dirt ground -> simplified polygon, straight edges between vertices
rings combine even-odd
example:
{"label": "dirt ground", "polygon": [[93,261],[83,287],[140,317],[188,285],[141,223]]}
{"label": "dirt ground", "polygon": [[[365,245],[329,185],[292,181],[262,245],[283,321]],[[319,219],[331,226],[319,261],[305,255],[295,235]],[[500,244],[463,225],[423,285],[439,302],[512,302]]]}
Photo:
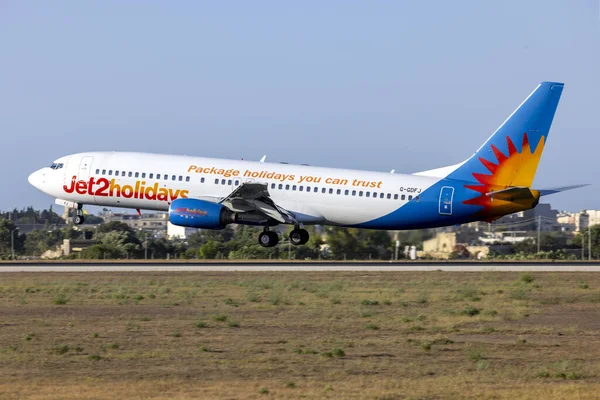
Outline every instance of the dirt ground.
{"label": "dirt ground", "polygon": [[600,273],[534,273],[386,272],[378,273],[230,272],[224,273],[40,273],[2,274],[0,282],[0,399],[77,399],[303,398],[416,399],[475,398],[504,399],[524,398],[597,399],[600,385]]}

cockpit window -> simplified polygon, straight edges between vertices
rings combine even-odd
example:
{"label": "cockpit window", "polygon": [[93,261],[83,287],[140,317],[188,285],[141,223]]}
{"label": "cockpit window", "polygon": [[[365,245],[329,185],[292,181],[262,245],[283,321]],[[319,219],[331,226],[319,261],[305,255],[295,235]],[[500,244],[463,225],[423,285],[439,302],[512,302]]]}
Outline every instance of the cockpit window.
{"label": "cockpit window", "polygon": [[54,163],[49,167],[52,169],[59,169],[63,168],[64,164],[62,163]]}

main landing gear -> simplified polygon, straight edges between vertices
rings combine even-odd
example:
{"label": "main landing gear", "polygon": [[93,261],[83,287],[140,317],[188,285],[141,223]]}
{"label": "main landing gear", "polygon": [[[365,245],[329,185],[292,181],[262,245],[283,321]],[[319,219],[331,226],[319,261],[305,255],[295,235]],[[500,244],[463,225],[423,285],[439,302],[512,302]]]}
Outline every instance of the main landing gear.
{"label": "main landing gear", "polygon": [[299,228],[300,227],[295,227],[295,229],[294,229],[290,232],[289,237],[290,242],[294,245],[302,245],[307,243],[309,239],[309,234],[307,230]]}
{"label": "main landing gear", "polygon": [[263,247],[273,247],[278,244],[279,240],[277,233],[269,230],[267,226],[264,231],[259,235],[258,239],[258,243]]}
{"label": "main landing gear", "polygon": [[83,205],[81,204],[79,204],[77,210],[76,209],[76,214],[73,218],[73,221],[74,225],[79,225],[83,224],[85,220],[83,212]]}
{"label": "main landing gear", "polygon": [[[258,239],[258,243],[263,247],[272,247],[278,244],[279,240],[277,233],[269,230],[267,226],[264,231],[259,235]],[[307,243],[309,239],[309,234],[307,230],[296,227],[290,232],[289,237],[290,243],[294,245],[302,245]]]}

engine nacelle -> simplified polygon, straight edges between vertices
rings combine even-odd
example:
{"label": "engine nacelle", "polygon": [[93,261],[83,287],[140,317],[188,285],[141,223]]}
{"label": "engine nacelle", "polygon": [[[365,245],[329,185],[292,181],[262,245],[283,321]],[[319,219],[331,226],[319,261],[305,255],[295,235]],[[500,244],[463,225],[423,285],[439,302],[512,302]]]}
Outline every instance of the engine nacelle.
{"label": "engine nacelle", "polygon": [[170,205],[169,210],[169,220],[173,225],[205,229],[221,229],[231,223],[235,222],[235,214],[220,204],[202,200],[184,198],[174,200]]}

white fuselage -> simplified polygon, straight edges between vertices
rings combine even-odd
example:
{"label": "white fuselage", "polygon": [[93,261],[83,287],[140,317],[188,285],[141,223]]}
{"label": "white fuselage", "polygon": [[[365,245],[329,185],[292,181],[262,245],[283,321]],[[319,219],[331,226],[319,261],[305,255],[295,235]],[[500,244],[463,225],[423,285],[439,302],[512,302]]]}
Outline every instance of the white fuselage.
{"label": "white fuselage", "polygon": [[231,193],[237,186],[246,181],[267,183],[270,196],[276,204],[294,213],[299,222],[306,224],[357,225],[389,214],[406,204],[428,188],[441,179],[432,177],[285,164],[156,154],[116,152],[92,152],[71,155],[55,160],[54,168],[46,167],[34,172],[29,179],[34,186],[48,194],[62,200],[79,204],[167,211],[171,202],[177,198],[194,198],[217,202]]}

